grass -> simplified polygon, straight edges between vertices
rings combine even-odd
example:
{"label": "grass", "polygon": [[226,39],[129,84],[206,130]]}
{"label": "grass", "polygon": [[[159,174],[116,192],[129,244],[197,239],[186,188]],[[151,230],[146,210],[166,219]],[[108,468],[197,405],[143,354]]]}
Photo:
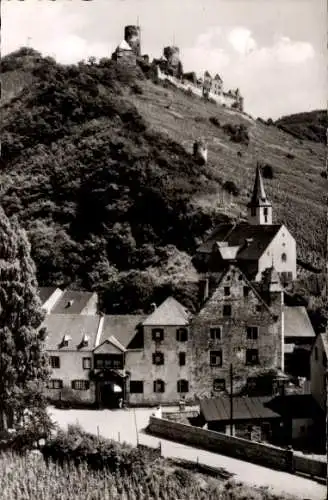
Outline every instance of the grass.
{"label": "grass", "polygon": [[[321,175],[325,162],[325,145],[304,139],[301,143],[298,139],[274,126],[270,127],[250,117],[199,99],[192,99],[181,92],[143,81],[144,95],[131,97],[134,104],[153,129],[161,132],[183,145],[187,152],[191,153],[194,140],[200,137],[204,138],[208,145],[208,169],[214,181],[219,179],[218,198],[222,195],[222,187],[225,181],[233,181],[240,190],[240,196],[234,202],[237,208],[233,207],[225,207],[228,215],[235,216],[241,212],[245,214],[245,208],[254,180],[255,167],[257,160],[271,165],[275,173],[274,178],[265,181],[266,192],[273,203],[274,222],[283,222],[297,240],[299,257],[323,268],[324,262],[324,248],[326,228],[325,213],[327,190],[327,180]],[[248,130],[251,139],[248,147],[228,140],[222,128],[225,124],[239,125],[244,124]],[[198,196],[193,202],[202,206],[213,201],[208,199],[211,195]],[[171,104],[170,109],[184,117],[184,126],[166,109],[167,103]],[[221,128],[213,126],[213,118],[221,124]],[[292,153],[293,159],[286,157]]]}
{"label": "grass", "polygon": [[[124,476],[103,471],[92,471],[84,464],[77,467],[69,464],[62,467],[51,462],[47,466],[40,455],[32,454],[21,456],[9,452],[0,454],[0,485],[1,497],[7,500],[80,500],[116,500],[120,499],[129,500],[182,500],[186,499],[199,500],[278,500],[278,497],[265,490],[260,490],[230,481],[222,481],[196,474],[174,466],[164,459],[159,459],[158,464],[154,464],[146,479],[142,483],[136,475]],[[293,497],[285,497],[285,500],[294,500]],[[280,495],[280,500],[284,500]]]}

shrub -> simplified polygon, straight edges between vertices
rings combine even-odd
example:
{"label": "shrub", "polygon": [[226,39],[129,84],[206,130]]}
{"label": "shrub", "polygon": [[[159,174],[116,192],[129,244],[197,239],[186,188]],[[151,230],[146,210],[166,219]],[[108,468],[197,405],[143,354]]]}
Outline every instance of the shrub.
{"label": "shrub", "polygon": [[222,128],[227,135],[229,135],[231,141],[248,145],[250,140],[249,135],[247,128],[244,124],[237,125],[229,124],[225,124]]}
{"label": "shrub", "polygon": [[270,118],[269,118],[266,123],[268,126],[274,125],[274,123],[272,119]]}
{"label": "shrub", "polygon": [[291,153],[287,153],[286,156],[288,159],[294,159],[295,157],[295,155]]}
{"label": "shrub", "polygon": [[238,196],[240,192],[239,188],[236,185],[233,181],[226,181],[223,185],[223,189],[234,196]]}
{"label": "shrub", "polygon": [[141,86],[138,84],[136,83],[132,85],[131,88],[132,93],[139,95],[142,95],[143,94],[143,90]]}
{"label": "shrub", "polygon": [[322,177],[326,179],[327,179],[327,171],[323,170],[323,172],[322,170],[320,174],[321,176]]}
{"label": "shrub", "polygon": [[210,117],[209,120],[214,126],[215,124],[215,126],[220,128],[221,126],[221,125],[217,117]]}
{"label": "shrub", "polygon": [[269,179],[273,179],[274,175],[273,167],[269,164],[265,164],[262,169],[262,173],[264,178]]}

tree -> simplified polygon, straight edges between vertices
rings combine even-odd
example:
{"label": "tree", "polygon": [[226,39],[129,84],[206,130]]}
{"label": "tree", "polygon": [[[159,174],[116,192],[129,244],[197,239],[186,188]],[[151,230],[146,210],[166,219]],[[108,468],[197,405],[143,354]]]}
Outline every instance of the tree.
{"label": "tree", "polygon": [[23,422],[33,424],[34,428],[45,426],[49,428],[50,421],[46,413],[46,403],[43,394],[44,385],[49,375],[49,370],[46,356],[43,352],[43,342],[45,338],[45,329],[41,327],[44,318],[44,314],[38,294],[34,263],[30,256],[30,246],[25,232],[19,226],[16,220],[10,222],[0,206],[0,430],[7,430],[9,425],[17,430]]}

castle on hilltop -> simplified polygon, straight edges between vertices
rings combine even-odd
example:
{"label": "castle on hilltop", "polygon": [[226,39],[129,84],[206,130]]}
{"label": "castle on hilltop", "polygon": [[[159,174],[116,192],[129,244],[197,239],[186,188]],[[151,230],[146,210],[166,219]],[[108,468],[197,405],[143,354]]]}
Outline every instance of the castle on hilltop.
{"label": "castle on hilltop", "polygon": [[141,55],[141,31],[139,26],[129,25],[124,28],[124,38],[116,48],[112,55],[112,59],[119,63],[126,65],[133,65],[142,64],[148,66],[149,74],[154,81],[170,81],[174,86],[197,96],[214,102],[220,105],[243,112],[244,108],[244,100],[240,93],[239,89],[225,91],[223,85],[223,80],[218,73],[213,78],[208,71],[204,71],[204,76],[198,78],[195,72],[184,73],[180,53],[179,47],[174,45],[164,47],[162,57],[156,58],[150,63],[148,55]]}

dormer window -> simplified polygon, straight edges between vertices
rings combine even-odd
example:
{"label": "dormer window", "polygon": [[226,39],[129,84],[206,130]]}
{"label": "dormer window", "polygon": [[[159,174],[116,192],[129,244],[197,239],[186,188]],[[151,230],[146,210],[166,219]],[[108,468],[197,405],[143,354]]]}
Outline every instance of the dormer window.
{"label": "dormer window", "polygon": [[68,347],[69,343],[69,342],[71,339],[72,338],[68,335],[64,335],[63,339],[62,340],[61,347]]}
{"label": "dormer window", "polygon": [[81,342],[81,346],[84,347],[88,346],[89,344],[89,337],[88,335],[84,335]]}
{"label": "dormer window", "polygon": [[68,308],[72,307],[73,303],[73,300],[69,300],[66,305],[65,307]]}

